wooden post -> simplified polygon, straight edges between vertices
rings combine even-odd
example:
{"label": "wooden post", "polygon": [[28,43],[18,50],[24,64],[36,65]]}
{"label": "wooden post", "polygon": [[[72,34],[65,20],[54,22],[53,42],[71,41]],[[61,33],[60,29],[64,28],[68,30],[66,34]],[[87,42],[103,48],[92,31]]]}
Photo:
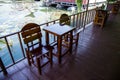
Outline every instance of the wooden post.
{"label": "wooden post", "polygon": [[86,22],[87,18],[86,20],[88,10],[89,4],[89,0],[88,0],[87,5],[85,17],[85,22],[83,26],[83,31],[85,28]]}

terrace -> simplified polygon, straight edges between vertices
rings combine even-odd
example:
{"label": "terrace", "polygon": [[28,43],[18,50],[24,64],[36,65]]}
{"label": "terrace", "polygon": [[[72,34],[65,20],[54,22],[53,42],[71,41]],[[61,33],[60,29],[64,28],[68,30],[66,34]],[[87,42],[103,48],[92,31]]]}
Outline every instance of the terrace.
{"label": "terrace", "polygon": [[[120,65],[119,60],[120,62],[120,54],[119,47],[120,49],[119,42],[120,41],[119,34],[119,24],[120,26],[119,19],[120,17],[119,12],[117,15],[111,14],[109,16],[107,21],[105,25],[102,29],[98,26],[93,26],[92,22],[95,15],[95,9],[93,9],[88,11],[87,12],[87,17],[85,16],[86,12],[87,11],[71,15],[71,25],[74,26],[80,26],[81,29],[84,29],[84,31],[81,31],[80,36],[78,37],[80,37],[78,45],[76,49],[73,49],[73,51],[71,55],[65,55],[62,59],[62,63],[60,64],[59,65],[55,57],[53,57],[53,67],[51,68],[50,69],[49,64],[45,67],[43,69],[43,74],[41,75],[39,75],[37,69],[33,66],[30,67],[27,62],[25,54],[23,48],[24,46],[21,40],[20,33],[21,32],[16,32],[11,34],[0,37],[0,39],[5,39],[6,42],[8,42],[8,40],[7,38],[11,36],[17,36],[18,42],[20,45],[18,48],[21,50],[22,58],[18,60],[15,59],[14,54],[11,49],[10,45],[7,43],[8,52],[9,52],[11,59],[12,64],[6,66],[8,73],[7,77],[3,75],[1,71],[0,75],[0,79],[3,80],[35,80],[61,80],[118,80],[120,79],[119,75],[120,73],[119,69]],[[43,24],[39,25],[45,27],[46,26],[51,25],[59,22],[59,18],[58,20],[51,21],[47,23]],[[53,37],[51,36],[50,38],[52,39]],[[114,21],[112,20],[114,17]],[[77,18],[80,17],[79,19]],[[12,46],[15,47],[17,46]]]}

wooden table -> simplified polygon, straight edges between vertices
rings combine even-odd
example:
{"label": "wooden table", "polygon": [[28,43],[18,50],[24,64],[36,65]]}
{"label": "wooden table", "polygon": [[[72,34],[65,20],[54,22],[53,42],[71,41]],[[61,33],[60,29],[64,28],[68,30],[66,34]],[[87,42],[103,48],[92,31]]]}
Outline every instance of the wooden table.
{"label": "wooden table", "polygon": [[62,38],[64,35],[69,33],[70,35],[70,41],[69,52],[72,53],[72,47],[73,35],[72,34],[74,29],[76,29],[70,26],[66,25],[64,25],[62,26],[58,24],[54,24],[43,28],[44,32],[45,30],[46,36],[46,44],[49,45],[49,33],[54,35],[57,36],[57,48],[58,52],[57,50],[58,54],[57,52],[58,62],[61,63],[61,59],[62,55],[61,52],[62,54]]}

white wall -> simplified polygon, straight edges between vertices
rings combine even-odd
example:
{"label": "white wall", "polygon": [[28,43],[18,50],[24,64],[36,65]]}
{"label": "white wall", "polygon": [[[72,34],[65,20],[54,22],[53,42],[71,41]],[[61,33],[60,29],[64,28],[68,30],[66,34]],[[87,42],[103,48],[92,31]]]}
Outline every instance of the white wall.
{"label": "white wall", "polygon": [[[94,0],[89,0],[89,3],[94,3],[95,1],[96,0]],[[97,2],[103,2],[107,0],[97,0],[96,1]]]}

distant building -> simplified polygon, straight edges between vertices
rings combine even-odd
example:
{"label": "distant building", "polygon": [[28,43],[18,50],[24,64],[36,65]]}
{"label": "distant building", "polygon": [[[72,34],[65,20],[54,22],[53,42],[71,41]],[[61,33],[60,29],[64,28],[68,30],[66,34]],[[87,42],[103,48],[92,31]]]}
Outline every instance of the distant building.
{"label": "distant building", "polygon": [[[50,4],[55,4],[57,6],[68,6],[69,7],[76,6],[76,0],[49,0]],[[89,0],[89,4],[100,3],[101,2],[105,2],[107,0]],[[86,9],[86,6],[88,2],[88,0],[82,0],[82,5],[83,9]]]}
{"label": "distant building", "polygon": [[59,5],[64,6],[76,6],[75,0],[52,0],[51,3],[51,4],[55,4],[61,6]]}
{"label": "distant building", "polygon": [[89,0],[82,0],[82,5],[83,9],[86,9],[88,1]]}

